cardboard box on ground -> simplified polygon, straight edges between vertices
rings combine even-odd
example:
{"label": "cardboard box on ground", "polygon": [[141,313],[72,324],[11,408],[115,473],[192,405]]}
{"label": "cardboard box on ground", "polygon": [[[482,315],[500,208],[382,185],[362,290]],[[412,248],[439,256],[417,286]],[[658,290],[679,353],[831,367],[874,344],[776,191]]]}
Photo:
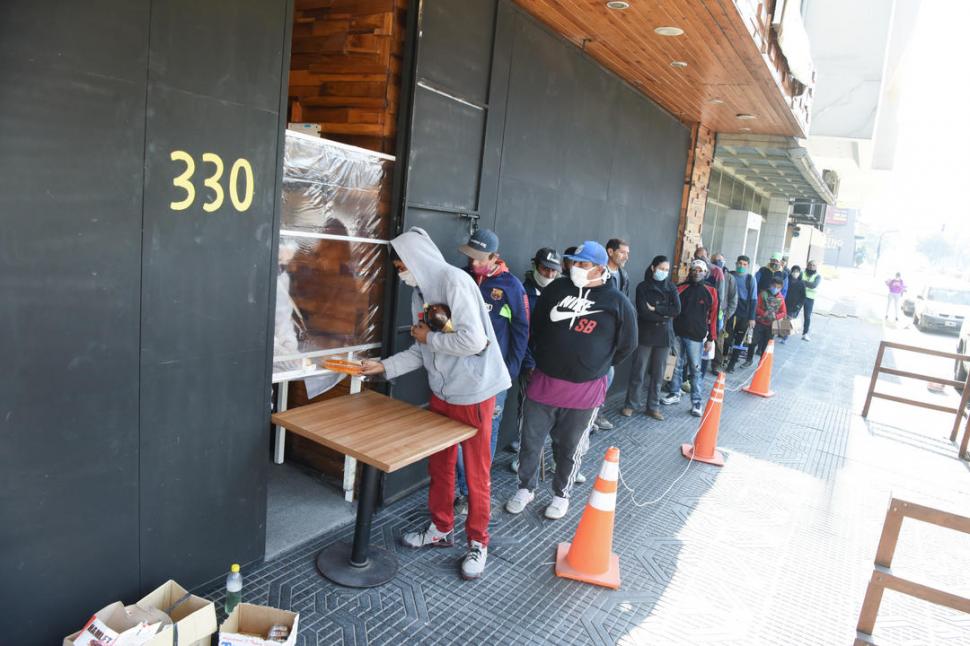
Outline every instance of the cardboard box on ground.
{"label": "cardboard box on ground", "polygon": [[176,582],[169,580],[144,597],[135,604],[127,607],[120,602],[115,602],[96,612],[82,630],[63,639],[63,646],[173,646],[208,646],[217,627],[214,603],[191,594]]}
{"label": "cardboard box on ground", "polygon": [[[240,602],[220,627],[219,632],[218,646],[287,646],[296,646],[299,614],[297,613]],[[289,634],[284,642],[271,641],[266,638],[271,628],[280,625],[289,627]]]}

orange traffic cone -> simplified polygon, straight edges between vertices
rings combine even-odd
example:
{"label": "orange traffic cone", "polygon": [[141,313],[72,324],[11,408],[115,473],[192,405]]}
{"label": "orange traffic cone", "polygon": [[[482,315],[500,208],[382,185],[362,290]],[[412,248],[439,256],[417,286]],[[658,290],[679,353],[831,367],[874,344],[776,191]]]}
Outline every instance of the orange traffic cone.
{"label": "orange traffic cone", "polygon": [[725,374],[719,372],[703,415],[701,426],[695,437],[693,444],[682,444],[682,453],[687,458],[719,466],[724,466],[724,455],[716,449],[717,437],[725,389]]}
{"label": "orange traffic cone", "polygon": [[611,552],[619,464],[619,449],[611,446],[607,451],[600,471],[572,543],[562,543],[558,545],[555,571],[557,576],[568,578],[618,590],[620,585],[619,556]]}
{"label": "orange traffic cone", "polygon": [[773,362],[774,344],[773,340],[769,340],[765,353],[762,356],[757,369],[751,383],[742,389],[746,392],[766,398],[772,397],[776,394],[770,388],[771,375]]}

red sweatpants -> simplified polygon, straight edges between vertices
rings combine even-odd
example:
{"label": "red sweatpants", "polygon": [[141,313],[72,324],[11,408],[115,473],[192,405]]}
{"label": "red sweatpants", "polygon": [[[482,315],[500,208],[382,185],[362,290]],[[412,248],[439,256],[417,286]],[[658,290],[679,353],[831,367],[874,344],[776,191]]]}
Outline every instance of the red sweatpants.
{"label": "red sweatpants", "polygon": [[[466,477],[469,491],[468,502],[468,512],[465,529],[467,539],[477,541],[487,546],[489,541],[488,528],[490,512],[490,475],[491,461],[490,440],[495,402],[495,396],[477,404],[467,405],[451,405],[432,394],[429,410],[478,429],[475,435],[461,443]],[[430,478],[429,505],[432,520],[439,531],[452,531],[454,523],[455,470],[459,446],[454,445],[429,457],[428,465]]]}

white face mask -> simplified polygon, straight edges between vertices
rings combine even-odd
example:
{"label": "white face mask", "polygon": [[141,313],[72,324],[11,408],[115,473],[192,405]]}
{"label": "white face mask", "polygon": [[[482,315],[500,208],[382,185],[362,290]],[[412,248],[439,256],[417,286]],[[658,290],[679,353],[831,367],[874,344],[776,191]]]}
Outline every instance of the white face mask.
{"label": "white face mask", "polygon": [[589,277],[589,273],[593,268],[586,269],[573,265],[570,269],[570,278],[574,285],[579,288],[586,287],[591,281]]}
{"label": "white face mask", "polygon": [[539,286],[544,288],[552,282],[556,278],[555,274],[552,278],[547,277],[540,273],[537,270],[534,274],[534,278],[536,282]]}
{"label": "white face mask", "polygon": [[400,280],[412,288],[417,287],[417,281],[413,274],[408,270],[402,271],[404,272],[399,272],[398,276]]}

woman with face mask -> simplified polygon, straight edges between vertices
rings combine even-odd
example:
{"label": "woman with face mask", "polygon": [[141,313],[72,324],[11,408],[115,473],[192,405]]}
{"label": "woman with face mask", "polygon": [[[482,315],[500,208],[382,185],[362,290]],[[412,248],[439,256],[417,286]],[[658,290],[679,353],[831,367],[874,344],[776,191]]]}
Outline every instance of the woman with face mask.
{"label": "woman with face mask", "polygon": [[672,320],[681,313],[681,304],[676,288],[669,277],[670,264],[667,256],[655,256],[645,273],[644,280],[637,286],[635,295],[638,329],[638,346],[634,356],[625,405],[621,412],[622,416],[632,416],[635,412],[644,410],[643,398],[645,380],[647,397],[645,413],[656,420],[664,420],[660,410],[660,393],[668,357],[675,340]]}

